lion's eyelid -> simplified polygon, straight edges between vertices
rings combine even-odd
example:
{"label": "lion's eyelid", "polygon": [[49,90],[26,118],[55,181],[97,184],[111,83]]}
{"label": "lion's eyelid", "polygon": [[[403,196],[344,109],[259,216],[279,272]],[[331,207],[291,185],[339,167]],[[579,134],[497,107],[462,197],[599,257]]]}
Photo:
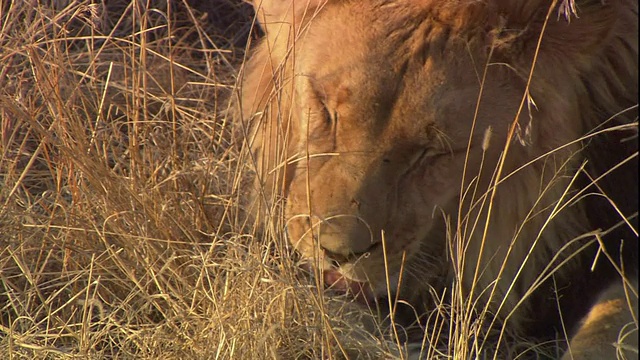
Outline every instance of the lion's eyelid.
{"label": "lion's eyelid", "polygon": [[424,159],[433,158],[443,155],[450,154],[454,153],[451,150],[445,149],[438,147],[426,146],[428,147],[423,148],[421,152],[415,158],[414,156],[414,161],[411,162],[412,165],[420,162]]}
{"label": "lion's eyelid", "polygon": [[417,165],[423,161],[423,159],[427,158],[430,151],[430,148],[425,148],[419,152],[415,154],[414,155],[409,163],[410,164],[409,168],[413,168]]}
{"label": "lion's eyelid", "polygon": [[333,128],[337,122],[338,118],[338,114],[337,110],[332,109],[328,106],[326,102],[321,99],[320,102],[323,108],[322,112],[324,119],[327,124]]}

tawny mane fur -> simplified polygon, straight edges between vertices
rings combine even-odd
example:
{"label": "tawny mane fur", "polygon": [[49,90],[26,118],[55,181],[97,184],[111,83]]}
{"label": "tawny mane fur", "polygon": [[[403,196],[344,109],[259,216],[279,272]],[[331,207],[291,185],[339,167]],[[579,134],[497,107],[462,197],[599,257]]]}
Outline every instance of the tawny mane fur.
{"label": "tawny mane fur", "polygon": [[[348,292],[363,288],[364,298],[375,298],[398,292],[397,296],[423,312],[433,308],[432,292],[442,293],[453,283],[460,284],[462,298],[477,303],[476,315],[493,314],[488,323],[501,324],[514,333],[540,341],[552,339],[564,325],[577,344],[585,339],[580,319],[593,315],[592,305],[614,293],[622,275],[634,295],[637,275],[637,188],[638,4],[634,0],[553,2],[549,1],[311,0],[304,1],[256,0],[257,19],[266,33],[244,69],[241,95],[238,100],[238,122],[251,150],[257,176],[252,198],[263,213],[282,199],[288,238],[301,255],[318,265],[328,284]],[[611,354],[602,340],[590,349],[575,349],[576,354]],[[595,256],[601,245],[608,256]]]}

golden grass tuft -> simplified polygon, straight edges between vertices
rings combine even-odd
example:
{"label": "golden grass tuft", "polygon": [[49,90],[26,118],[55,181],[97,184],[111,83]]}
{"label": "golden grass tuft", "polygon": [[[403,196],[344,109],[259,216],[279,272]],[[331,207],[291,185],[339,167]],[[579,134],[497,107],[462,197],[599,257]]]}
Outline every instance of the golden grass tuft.
{"label": "golden grass tuft", "polygon": [[[0,21],[0,359],[96,358],[145,359],[340,358],[346,342],[352,357],[383,357],[387,345],[340,319],[367,316],[339,300],[326,302],[306,278],[297,273],[282,234],[256,240],[240,205],[248,172],[226,114],[242,53],[243,42],[253,23],[249,8],[239,0],[202,2],[134,1],[95,2],[57,0],[37,2],[2,2]],[[352,311],[354,315],[328,316],[328,312],[343,314]]]}

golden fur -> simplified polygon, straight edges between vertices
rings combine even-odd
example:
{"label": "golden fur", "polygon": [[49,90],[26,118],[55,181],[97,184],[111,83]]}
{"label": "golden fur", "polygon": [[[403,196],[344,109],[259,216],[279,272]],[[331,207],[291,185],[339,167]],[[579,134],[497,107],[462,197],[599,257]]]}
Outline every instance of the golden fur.
{"label": "golden fur", "polygon": [[[637,129],[638,3],[633,1],[576,1],[577,15],[562,13],[548,1],[312,0],[256,0],[257,19],[266,33],[245,67],[239,106],[241,128],[252,151],[257,180],[253,198],[268,206],[283,197],[288,238],[303,257],[315,260],[329,283],[346,292],[361,289],[367,299],[392,293],[424,312],[433,307],[430,290],[440,293],[452,283],[460,283],[463,298],[474,302],[478,316],[486,312],[511,332],[543,341],[565,328],[582,359],[616,353],[612,338],[629,320],[637,330],[636,318],[621,308],[619,319],[597,336],[607,339],[590,350],[586,327],[590,309],[596,311],[601,292],[620,293],[619,271],[622,267],[637,311],[637,199]],[[620,162],[624,165],[591,187],[589,182]],[[591,269],[600,238],[608,256],[600,255],[592,273]],[[606,193],[618,208],[602,197],[595,192]],[[606,230],[626,219],[612,231]]]}

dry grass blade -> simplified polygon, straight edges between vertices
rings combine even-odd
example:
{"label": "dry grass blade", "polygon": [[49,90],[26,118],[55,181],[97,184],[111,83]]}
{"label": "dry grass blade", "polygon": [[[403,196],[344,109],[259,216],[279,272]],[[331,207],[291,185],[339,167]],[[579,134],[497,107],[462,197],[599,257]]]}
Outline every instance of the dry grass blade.
{"label": "dry grass blade", "polygon": [[[324,315],[316,311],[313,290],[294,274],[290,255],[280,238],[255,241],[240,204],[247,173],[236,138],[225,115],[247,36],[253,23],[251,8],[241,1],[115,1],[106,3],[79,1],[2,2],[0,13],[0,237],[0,357],[4,359],[65,358],[179,359],[192,358],[317,358],[322,350]],[[346,312],[342,304],[328,304],[338,312]]]}

